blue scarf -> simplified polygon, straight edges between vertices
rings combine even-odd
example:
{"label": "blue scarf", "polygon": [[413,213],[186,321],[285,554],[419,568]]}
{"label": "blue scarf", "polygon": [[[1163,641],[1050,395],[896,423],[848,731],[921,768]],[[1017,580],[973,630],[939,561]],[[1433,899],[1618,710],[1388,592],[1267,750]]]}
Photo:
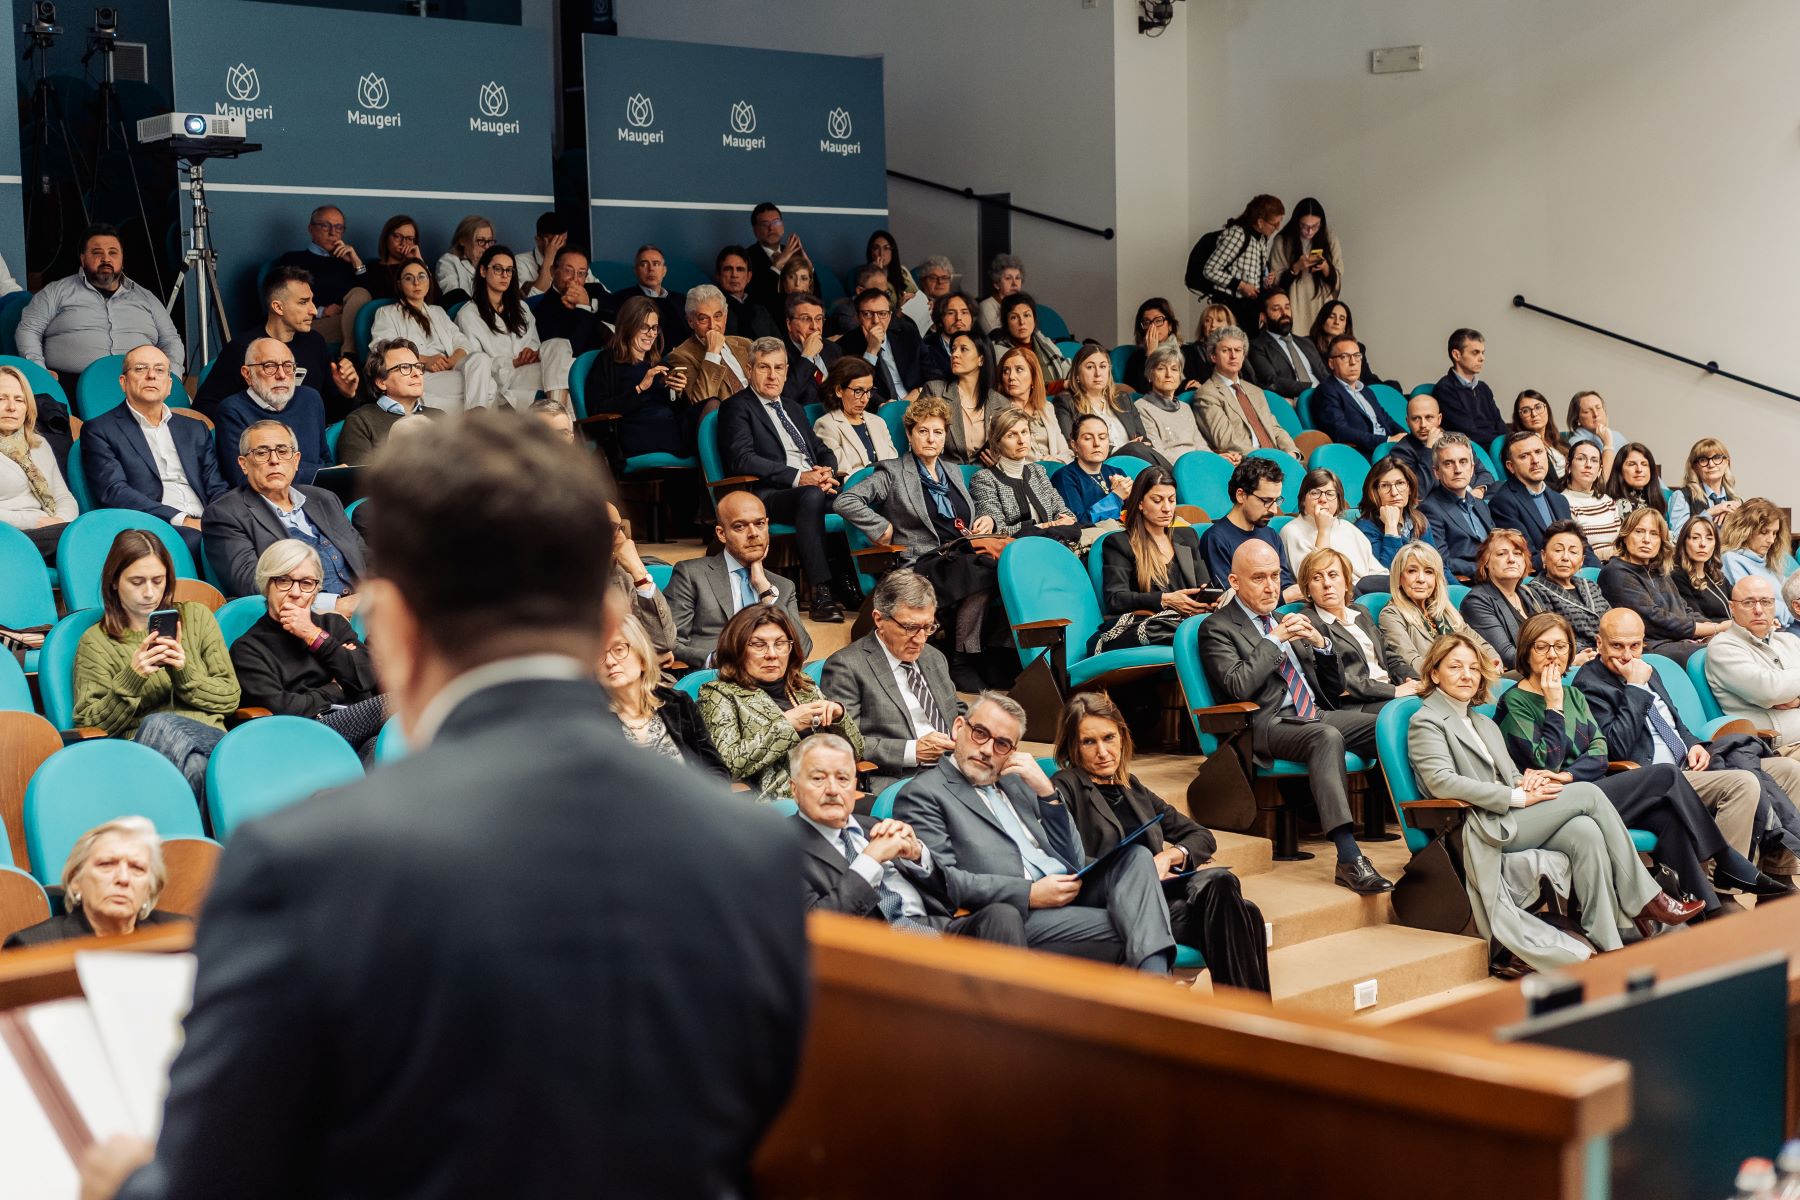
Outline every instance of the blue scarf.
{"label": "blue scarf", "polygon": [[928,499],[942,518],[948,522],[954,523],[958,520],[951,496],[951,489],[946,471],[940,460],[938,469],[941,477],[934,480],[927,471],[922,462],[915,457],[915,466]]}

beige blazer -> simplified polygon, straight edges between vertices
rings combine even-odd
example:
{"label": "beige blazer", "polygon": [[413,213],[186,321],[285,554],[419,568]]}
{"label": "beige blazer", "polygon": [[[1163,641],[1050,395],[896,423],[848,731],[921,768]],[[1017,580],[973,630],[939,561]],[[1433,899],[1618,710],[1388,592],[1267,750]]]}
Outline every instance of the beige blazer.
{"label": "beige blazer", "polygon": [[885,420],[873,413],[865,413],[863,427],[869,434],[878,454],[874,461],[870,460],[865,446],[855,429],[841,411],[828,411],[814,422],[813,432],[834,454],[839,475],[846,476],[875,462],[899,457]]}
{"label": "beige blazer", "polygon": [[[704,344],[698,338],[690,337],[667,355],[672,367],[685,367],[688,373],[688,384],[682,395],[691,404],[704,404],[708,402],[721,402],[745,388],[724,364],[706,361]],[[750,377],[750,342],[742,337],[726,336],[724,345],[725,351],[733,355],[741,368],[746,382]]]}
{"label": "beige blazer", "polygon": [[[1229,385],[1215,374],[1197,390],[1194,405],[1202,432],[1211,448],[1218,453],[1234,452],[1243,455],[1257,447],[1253,431]],[[1249,397],[1253,408],[1277,448],[1298,457],[1298,447],[1273,414],[1269,401],[1261,389],[1239,380]]]}
{"label": "beige blazer", "polygon": [[[1406,665],[1405,679],[1417,679],[1425,656],[1439,634],[1413,609],[1390,602],[1381,612],[1377,624],[1384,643],[1391,657],[1397,657]],[[1487,641],[1465,623],[1458,614],[1455,620],[1459,630],[1472,638],[1485,656],[1498,665],[1501,661],[1499,655]]]}

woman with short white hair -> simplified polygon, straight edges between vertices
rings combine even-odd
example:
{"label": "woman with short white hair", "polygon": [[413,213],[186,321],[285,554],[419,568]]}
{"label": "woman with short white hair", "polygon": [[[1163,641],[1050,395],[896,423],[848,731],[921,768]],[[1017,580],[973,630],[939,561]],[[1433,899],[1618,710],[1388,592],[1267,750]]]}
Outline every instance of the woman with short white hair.
{"label": "woman with short white hair", "polygon": [[4,949],[34,946],[74,938],[131,934],[142,926],[189,921],[187,916],[156,911],[156,904],[167,880],[161,840],[152,822],[141,816],[128,816],[109,821],[84,833],[75,843],[60,874],[65,912],[14,933],[4,941]]}

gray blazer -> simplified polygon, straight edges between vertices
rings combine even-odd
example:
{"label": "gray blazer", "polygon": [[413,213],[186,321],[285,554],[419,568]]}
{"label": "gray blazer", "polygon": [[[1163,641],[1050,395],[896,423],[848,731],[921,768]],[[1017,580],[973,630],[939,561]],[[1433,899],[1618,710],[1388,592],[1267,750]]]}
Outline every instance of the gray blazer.
{"label": "gray blazer", "polygon": [[1408,666],[1388,645],[1377,627],[1375,619],[1359,605],[1351,604],[1349,609],[1354,622],[1381,657],[1383,668],[1389,676],[1389,682],[1380,682],[1372,677],[1363,648],[1337,621],[1327,620],[1315,605],[1309,604],[1301,611],[1331,641],[1342,675],[1344,691],[1342,699],[1345,704],[1354,705],[1384,702],[1395,697],[1395,682],[1404,681],[1412,674]]}
{"label": "gray blazer", "polygon": [[[675,653],[678,660],[693,667],[705,667],[716,648],[720,633],[735,611],[725,559],[723,553],[676,562],[668,587],[663,592],[674,621],[676,637]],[[779,592],[777,603],[788,613],[799,630],[802,655],[810,657],[811,643],[798,606],[798,590],[790,580],[772,571],[765,571],[771,585]]]}
{"label": "gray blazer", "polygon": [[[889,665],[884,648],[873,631],[827,658],[820,687],[825,696],[842,704],[864,737],[863,755],[879,768],[869,787],[876,792],[920,769],[904,763],[906,744],[915,739],[915,729],[900,685]],[[949,674],[944,654],[927,644],[917,662],[949,733],[949,724],[966,711]]]}
{"label": "gray blazer", "polygon": [[[256,595],[255,568],[258,557],[271,543],[295,536],[278,518],[271,505],[246,485],[224,493],[205,508],[202,520],[202,538],[206,556],[228,597]],[[361,536],[356,532],[336,495],[319,487],[294,484],[289,491],[305,496],[302,512],[314,529],[343,555],[353,581],[361,580],[367,573],[367,553]]]}
{"label": "gray blazer", "polygon": [[[940,540],[918,471],[917,458],[909,451],[897,458],[881,462],[870,475],[840,494],[834,504],[834,511],[864,534],[873,543],[879,543],[890,522],[893,527],[892,542],[905,548],[901,560],[907,564],[939,546]],[[954,490],[968,503],[972,516],[977,512],[959,465],[940,458],[938,468]]]}
{"label": "gray blazer", "polygon": [[[899,791],[894,817],[911,824],[949,880],[949,907],[976,910],[993,903],[1008,903],[1028,917],[1030,886],[1018,848],[947,753],[934,768],[919,773]],[[1074,870],[1087,862],[1073,818],[1056,794],[1040,799],[1017,777],[1003,777],[996,785],[1043,848]]]}
{"label": "gray blazer", "polygon": [[[1425,657],[1438,635],[1435,629],[1425,621],[1416,608],[1409,608],[1390,602],[1382,611],[1377,623],[1383,640],[1384,653],[1390,664],[1390,673],[1396,665],[1400,667],[1399,679],[1416,679]],[[1457,619],[1461,624],[1460,631],[1469,635],[1495,663],[1501,663],[1499,655],[1480,633],[1467,626],[1458,613]]]}

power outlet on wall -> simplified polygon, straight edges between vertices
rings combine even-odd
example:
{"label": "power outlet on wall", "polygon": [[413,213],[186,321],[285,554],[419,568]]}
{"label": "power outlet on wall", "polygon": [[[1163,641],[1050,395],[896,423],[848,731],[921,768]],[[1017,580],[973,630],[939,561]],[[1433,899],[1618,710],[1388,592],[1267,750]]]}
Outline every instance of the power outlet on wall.
{"label": "power outlet on wall", "polygon": [[1413,72],[1422,70],[1422,45],[1413,45],[1372,50],[1370,58],[1370,71],[1375,74]]}
{"label": "power outlet on wall", "polygon": [[1378,1003],[1378,980],[1373,979],[1357,983],[1353,986],[1353,1006],[1355,1011],[1360,1011],[1367,1008],[1372,1007]]}

